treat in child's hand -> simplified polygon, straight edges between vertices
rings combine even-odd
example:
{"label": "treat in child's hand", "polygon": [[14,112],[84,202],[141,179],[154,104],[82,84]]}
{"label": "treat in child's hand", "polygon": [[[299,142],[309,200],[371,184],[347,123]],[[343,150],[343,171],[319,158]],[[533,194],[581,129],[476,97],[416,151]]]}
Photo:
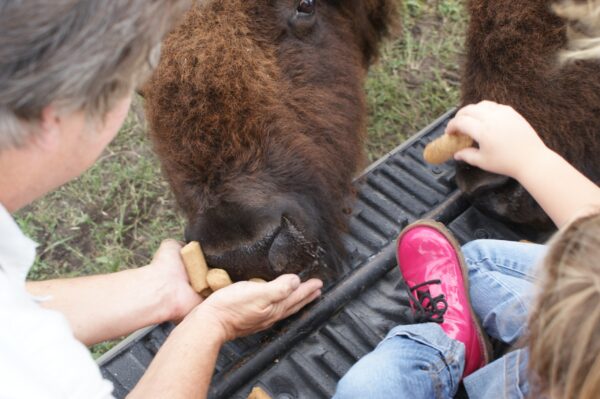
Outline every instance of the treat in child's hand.
{"label": "treat in child's hand", "polygon": [[259,387],[254,387],[251,392],[247,398],[248,399],[272,399],[270,395],[265,392],[264,390]]}
{"label": "treat in child's hand", "polygon": [[455,153],[462,149],[467,148],[473,145],[473,139],[469,136],[457,133],[458,134],[444,134],[431,142],[424,148],[423,156],[426,162],[434,164],[439,164],[447,161],[452,158]]}
{"label": "treat in child's hand", "polygon": [[213,292],[232,284],[232,281],[227,272],[223,269],[214,268],[216,269],[210,269],[206,275],[206,279],[209,286]]}
{"label": "treat in child's hand", "polygon": [[196,292],[201,293],[209,288],[206,280],[206,276],[208,272],[208,267],[199,243],[196,241],[192,241],[182,248],[180,252],[191,286]]}

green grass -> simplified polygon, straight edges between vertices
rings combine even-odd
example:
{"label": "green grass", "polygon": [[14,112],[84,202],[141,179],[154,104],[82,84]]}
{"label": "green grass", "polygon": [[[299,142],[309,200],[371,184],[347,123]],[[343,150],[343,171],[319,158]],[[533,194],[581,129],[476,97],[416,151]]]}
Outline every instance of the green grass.
{"label": "green grass", "polygon": [[459,95],[459,57],[462,49],[467,18],[464,14],[462,2],[455,0],[423,1],[418,0],[407,0],[403,5],[401,37],[386,44],[382,51],[380,62],[371,69],[367,83],[370,112],[370,123],[367,147],[370,160],[375,160],[427,125],[440,115],[458,103]]}
{"label": "green grass", "polygon": [[[95,166],[78,179],[31,205],[16,215],[17,221],[26,233],[40,243],[37,260],[28,277],[35,280],[112,272],[146,264],[162,240],[169,237],[181,238],[183,233],[183,219],[177,214],[175,204],[145,134],[145,127],[138,100],[136,101],[118,137],[109,147]],[[375,160],[427,125],[458,102],[459,60],[467,20],[463,11],[462,3],[457,0],[406,0],[403,7],[401,32],[395,40],[390,40],[383,48],[379,62],[370,71],[366,88],[369,100],[370,122],[367,148],[370,159]],[[111,348],[117,340],[94,346],[92,353],[96,356]]]}
{"label": "green grass", "polygon": [[162,177],[157,160],[153,154],[144,133],[145,129],[138,112],[137,101],[116,139],[105,152],[93,168],[77,179],[19,212],[17,219],[24,231],[42,244],[38,250],[39,256],[28,277],[33,280],[111,272],[147,263],[161,240],[168,237],[181,237],[183,222],[174,211],[175,205],[167,184]]}
{"label": "green grass", "polygon": [[424,1],[420,0],[407,0],[403,8],[401,33],[397,39],[389,42],[383,49],[380,62],[371,69],[367,86],[371,119],[367,146],[370,160],[375,160],[430,123],[437,117],[458,103],[459,95],[459,65],[467,20],[462,1],[454,0]]}

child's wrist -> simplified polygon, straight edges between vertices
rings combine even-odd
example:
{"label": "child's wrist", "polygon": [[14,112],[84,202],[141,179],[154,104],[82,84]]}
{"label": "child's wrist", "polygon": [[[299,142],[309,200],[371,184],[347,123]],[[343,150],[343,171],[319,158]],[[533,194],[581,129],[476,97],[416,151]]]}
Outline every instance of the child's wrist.
{"label": "child's wrist", "polygon": [[553,170],[555,165],[563,161],[562,157],[552,150],[545,146],[537,151],[532,152],[525,162],[525,164],[515,172],[514,176],[511,176],[526,188],[528,183],[535,180],[548,178],[548,171]]}

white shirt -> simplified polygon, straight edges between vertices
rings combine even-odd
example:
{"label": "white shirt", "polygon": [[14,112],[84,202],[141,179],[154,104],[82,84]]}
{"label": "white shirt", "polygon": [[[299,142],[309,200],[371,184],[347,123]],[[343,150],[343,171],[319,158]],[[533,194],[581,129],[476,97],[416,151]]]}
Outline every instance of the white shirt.
{"label": "white shirt", "polygon": [[76,340],[66,319],[61,313],[41,307],[25,288],[25,278],[34,261],[36,244],[24,235],[5,208],[0,203],[0,399],[17,399],[74,398],[97,399],[112,398],[112,383],[102,378],[100,371],[87,348],[80,342]]}

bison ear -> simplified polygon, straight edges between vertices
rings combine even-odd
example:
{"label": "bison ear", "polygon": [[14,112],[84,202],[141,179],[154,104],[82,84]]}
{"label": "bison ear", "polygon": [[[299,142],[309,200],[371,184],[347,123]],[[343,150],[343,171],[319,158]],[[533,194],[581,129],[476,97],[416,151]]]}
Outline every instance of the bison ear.
{"label": "bison ear", "polygon": [[379,50],[382,40],[390,36],[395,36],[400,29],[400,21],[398,8],[400,3],[398,0],[357,0],[359,4],[354,10],[361,10],[360,14],[355,16],[358,18],[358,25],[361,29],[363,34],[363,51],[365,62],[368,66],[376,61],[379,54]]}

